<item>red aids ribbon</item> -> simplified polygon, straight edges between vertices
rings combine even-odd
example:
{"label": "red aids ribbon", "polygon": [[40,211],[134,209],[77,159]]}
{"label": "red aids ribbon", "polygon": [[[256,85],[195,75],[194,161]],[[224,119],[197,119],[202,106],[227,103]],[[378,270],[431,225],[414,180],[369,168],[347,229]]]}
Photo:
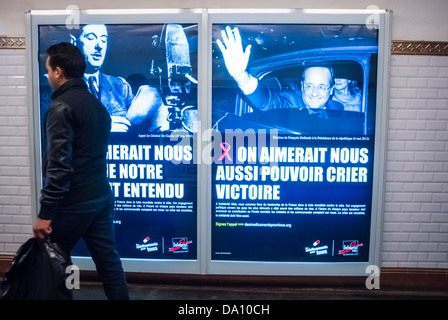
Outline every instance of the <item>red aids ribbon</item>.
{"label": "red aids ribbon", "polygon": [[229,153],[231,147],[228,143],[224,142],[220,145],[223,152],[223,153],[219,159],[219,160],[223,160],[225,156],[228,160],[232,161],[232,159]]}

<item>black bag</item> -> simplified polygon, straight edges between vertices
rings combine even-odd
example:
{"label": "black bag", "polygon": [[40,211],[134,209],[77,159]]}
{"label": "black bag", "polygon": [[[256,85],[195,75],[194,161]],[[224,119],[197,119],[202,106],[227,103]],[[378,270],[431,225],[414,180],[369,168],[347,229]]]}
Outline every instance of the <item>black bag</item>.
{"label": "black bag", "polygon": [[71,264],[67,254],[54,243],[52,243],[49,239],[43,240],[35,238],[31,238],[24,243],[19,249],[14,257],[12,266],[6,273],[0,286],[2,291],[1,300],[68,300],[73,299],[72,291],[67,288],[65,283],[68,276],[65,269]]}

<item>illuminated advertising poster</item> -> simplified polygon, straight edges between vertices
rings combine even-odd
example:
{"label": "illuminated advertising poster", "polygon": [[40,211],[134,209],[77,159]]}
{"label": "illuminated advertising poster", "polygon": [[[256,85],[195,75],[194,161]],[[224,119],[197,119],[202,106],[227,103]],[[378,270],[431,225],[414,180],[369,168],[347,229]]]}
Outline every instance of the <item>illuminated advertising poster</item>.
{"label": "illuminated advertising poster", "polygon": [[[38,30],[40,115],[42,121],[51,99],[51,90],[46,79],[45,61],[47,47],[59,42],[70,42],[78,46],[86,57],[87,66],[84,78],[89,89],[105,106],[113,119],[107,159],[108,178],[115,197],[115,227],[117,248],[122,258],[159,259],[197,259],[197,170],[193,156],[193,137],[197,131],[197,86],[198,24],[86,24],[70,29],[63,25],[40,25]],[[88,256],[86,249],[81,243],[71,253],[75,256]]]}
{"label": "illuminated advertising poster", "polygon": [[378,30],[362,24],[220,24],[212,24],[212,127],[220,147],[212,166],[211,239],[211,259],[217,261],[316,262],[368,262],[369,257],[373,179],[375,173],[373,169],[377,86]]}

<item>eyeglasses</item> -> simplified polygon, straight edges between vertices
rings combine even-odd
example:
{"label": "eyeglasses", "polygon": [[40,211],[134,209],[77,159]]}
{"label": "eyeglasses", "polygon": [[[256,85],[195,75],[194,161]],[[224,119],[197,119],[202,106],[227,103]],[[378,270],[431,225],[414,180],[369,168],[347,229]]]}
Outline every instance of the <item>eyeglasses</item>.
{"label": "eyeglasses", "polygon": [[303,85],[304,91],[309,92],[313,92],[316,90],[320,93],[327,93],[331,88],[331,86],[329,86],[327,87],[321,84],[322,85],[317,85],[317,86],[313,84],[305,84]]}

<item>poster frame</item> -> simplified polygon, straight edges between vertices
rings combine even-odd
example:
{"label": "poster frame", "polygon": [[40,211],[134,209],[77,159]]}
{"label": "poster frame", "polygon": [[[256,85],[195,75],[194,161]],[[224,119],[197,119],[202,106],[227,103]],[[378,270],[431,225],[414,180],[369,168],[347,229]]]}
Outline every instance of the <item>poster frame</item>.
{"label": "poster frame", "polygon": [[[198,166],[197,187],[197,237],[198,247],[196,260],[122,259],[125,271],[132,272],[206,274],[281,275],[360,276],[366,274],[366,267],[370,265],[381,266],[382,217],[384,198],[386,143],[387,145],[387,121],[389,98],[389,78],[392,11],[388,10],[321,10],[299,9],[206,9],[167,9],[79,10],[79,23],[129,24],[162,23],[198,23],[198,104],[200,129],[198,140],[202,146],[210,142],[201,133],[211,128],[212,56],[211,48],[212,38],[212,24],[217,23],[292,23],[363,24],[374,16],[373,23],[378,29],[378,64],[375,125],[375,145],[373,190],[372,197],[369,262],[335,263],[285,262],[220,261],[212,260],[211,252],[211,214],[212,210],[211,197],[212,180],[211,165],[206,159],[200,159]],[[26,13],[27,32],[26,37],[26,48],[27,68],[29,72],[27,88],[29,115],[31,201],[33,224],[39,210],[39,197],[41,186],[41,148],[39,104],[38,43],[38,25],[66,24],[73,11],[67,10],[37,10]],[[91,258],[73,258],[74,263],[84,270],[95,270]],[[201,146],[195,146],[199,159],[204,156]]]}
{"label": "poster frame", "polygon": [[[211,227],[207,230],[207,273],[214,274],[263,275],[331,276],[364,276],[369,265],[381,266],[382,220],[383,214],[387,133],[387,121],[389,97],[389,76],[392,10],[354,10],[326,9],[287,9],[269,10],[265,9],[249,10],[210,9],[208,13],[207,30],[208,34],[207,71],[207,93],[212,94],[212,40],[213,24],[342,24],[363,24],[372,23],[378,30],[378,56],[375,124],[374,159],[373,167],[374,171],[370,228],[370,238],[369,257],[367,262],[282,262],[218,260],[212,260],[212,218],[210,213],[206,224]],[[208,190],[212,191],[212,169],[210,165],[208,169],[207,183],[211,186]],[[212,213],[212,200],[211,193],[207,197],[206,211]],[[207,106],[212,106],[212,97],[208,96]]]}
{"label": "poster frame", "polygon": [[[26,37],[27,49],[27,69],[31,70],[28,82],[29,127],[30,147],[31,203],[33,223],[36,221],[40,205],[39,198],[42,184],[41,173],[41,134],[40,129],[39,88],[38,31],[39,25],[65,25],[70,29],[79,25],[97,23],[106,24],[141,24],[190,23],[198,25],[198,62],[202,59],[202,45],[199,40],[202,36],[202,9],[143,9],[79,10],[75,5],[72,9],[70,5],[66,10],[33,10],[26,13],[27,33]],[[197,254],[197,259],[186,260],[168,259],[147,259],[121,258],[124,271],[131,272],[176,273],[201,273],[201,251],[198,245]],[[78,257],[74,256],[71,261],[82,270],[95,270],[95,265],[90,257]],[[201,96],[202,98],[203,67],[198,63],[198,121],[200,121],[200,111],[202,107]],[[197,243],[203,242],[200,231],[203,227],[199,212],[203,211],[200,207],[198,191],[197,202]]]}

